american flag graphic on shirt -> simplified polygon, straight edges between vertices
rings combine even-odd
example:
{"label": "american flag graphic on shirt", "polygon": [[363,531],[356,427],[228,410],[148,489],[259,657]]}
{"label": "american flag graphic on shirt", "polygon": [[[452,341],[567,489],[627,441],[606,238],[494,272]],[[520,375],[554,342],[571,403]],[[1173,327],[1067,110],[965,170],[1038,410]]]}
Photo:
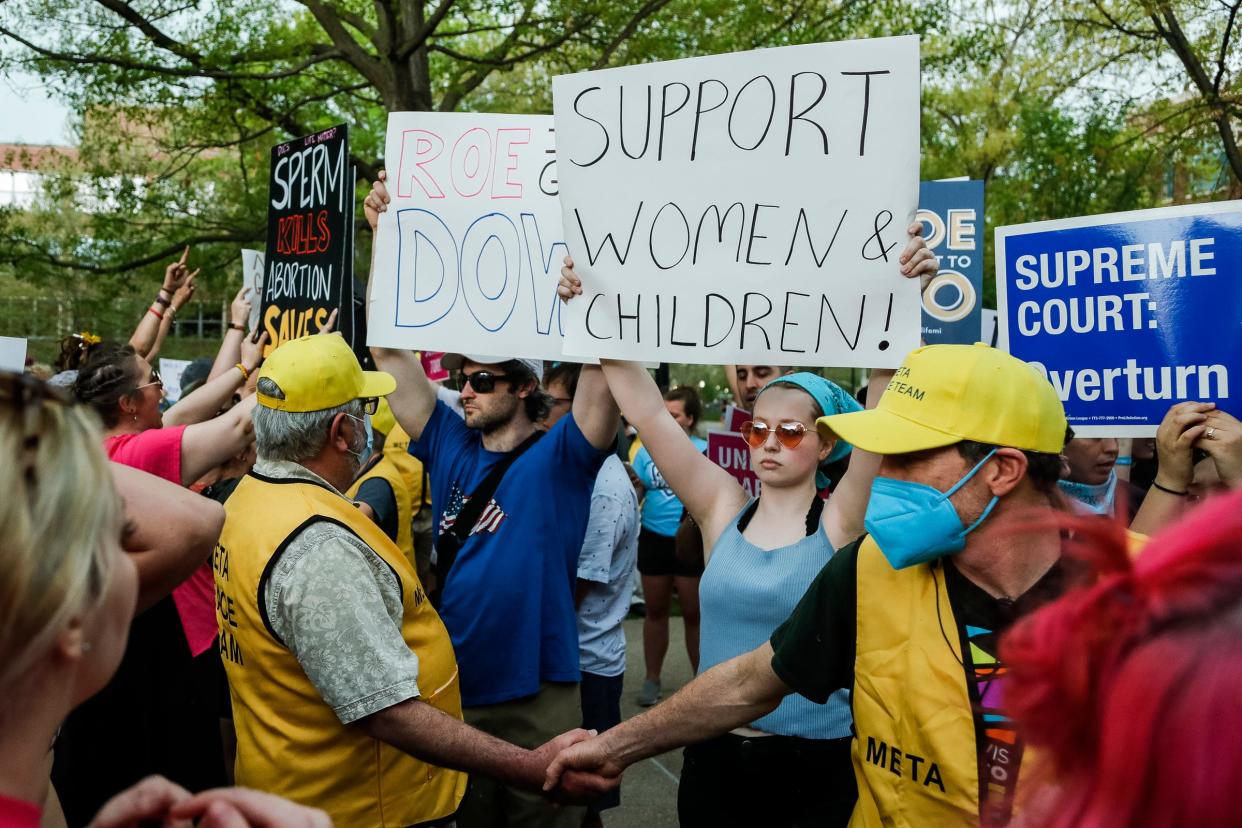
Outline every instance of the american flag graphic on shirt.
{"label": "american flag graphic on shirt", "polygon": [[[466,496],[458,485],[454,484],[451,490],[447,506],[443,512],[440,524],[440,533],[446,533],[452,530],[458,516],[470,499]],[[493,497],[488,503],[470,533],[471,536],[482,532],[495,533],[507,516]]]}

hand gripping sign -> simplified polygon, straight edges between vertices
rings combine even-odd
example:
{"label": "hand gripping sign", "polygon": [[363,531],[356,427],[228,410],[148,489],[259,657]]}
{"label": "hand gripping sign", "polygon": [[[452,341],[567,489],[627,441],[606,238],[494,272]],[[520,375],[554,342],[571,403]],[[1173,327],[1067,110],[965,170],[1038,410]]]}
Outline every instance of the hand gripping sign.
{"label": "hand gripping sign", "polygon": [[1235,416],[1242,416],[1239,394],[1242,365],[1242,202],[1234,201],[1066,219],[998,228],[996,232],[997,285],[1001,347],[1044,372],[1064,403],[1069,422],[1079,436],[1152,437],[1170,405],[1180,401],[1211,401]]}
{"label": "hand gripping sign", "polygon": [[776,48],[559,76],[553,82],[560,187],[565,231],[585,293],[566,307],[566,353],[581,356],[698,363],[769,363],[791,365],[894,366],[919,342],[919,286],[901,276],[898,262],[917,203],[919,150],[919,48],[916,36]]}
{"label": "hand gripping sign", "polygon": [[382,346],[553,359],[561,359],[562,328],[556,288],[566,248],[561,230],[551,116],[456,113],[390,113],[387,138],[388,186],[391,202],[380,218],[373,274],[369,343]]}

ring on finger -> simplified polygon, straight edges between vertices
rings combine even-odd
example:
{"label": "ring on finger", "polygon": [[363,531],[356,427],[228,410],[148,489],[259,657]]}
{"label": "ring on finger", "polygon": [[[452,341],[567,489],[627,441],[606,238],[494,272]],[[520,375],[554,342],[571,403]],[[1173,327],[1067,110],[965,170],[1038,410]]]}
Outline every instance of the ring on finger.
{"label": "ring on finger", "polygon": [[1215,439],[1216,429],[1215,427],[1207,427],[1205,434],[1205,439]]}

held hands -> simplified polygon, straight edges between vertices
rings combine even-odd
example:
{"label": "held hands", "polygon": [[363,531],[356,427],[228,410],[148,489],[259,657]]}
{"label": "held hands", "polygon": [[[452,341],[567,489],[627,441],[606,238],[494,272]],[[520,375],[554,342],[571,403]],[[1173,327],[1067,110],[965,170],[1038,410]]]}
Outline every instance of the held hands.
{"label": "held hands", "polygon": [[332,822],[324,812],[298,805],[273,795],[242,788],[221,788],[194,795],[163,777],[151,776],[108,801],[90,824],[90,828],[137,828],[142,825],[157,823],[170,828],[189,828],[194,825],[204,828],[331,828]]}
{"label": "held hands", "polygon": [[[922,236],[924,229],[922,222],[914,222],[907,229],[908,241],[899,259],[901,274],[909,278],[919,278],[924,289],[939,270],[939,260],[927,246]],[[566,255],[557,289],[558,295],[564,303],[583,292],[581,281],[574,271],[574,263],[571,257]],[[387,192],[385,188],[383,199],[387,203]],[[376,194],[374,189],[368,200]],[[377,182],[376,187],[382,186]]]}
{"label": "held hands", "polygon": [[592,734],[592,737],[579,739],[563,747],[547,767],[543,784],[545,795],[556,799],[572,801],[589,801],[619,787],[624,768],[610,757],[605,749],[606,741]]}

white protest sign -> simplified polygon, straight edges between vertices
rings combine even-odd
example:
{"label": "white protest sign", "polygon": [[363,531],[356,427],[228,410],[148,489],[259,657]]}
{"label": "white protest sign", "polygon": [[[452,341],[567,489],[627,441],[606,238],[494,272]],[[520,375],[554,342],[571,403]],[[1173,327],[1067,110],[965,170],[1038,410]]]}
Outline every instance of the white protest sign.
{"label": "white protest sign", "polygon": [[24,372],[27,349],[27,339],[18,337],[0,336],[0,370],[20,373]]}
{"label": "white protest sign", "polygon": [[566,234],[585,293],[566,309],[566,354],[689,363],[767,363],[789,365],[896,366],[919,342],[921,304],[917,282],[900,276],[898,260],[917,207],[919,180],[919,44],[917,36],[788,47],[633,66],[553,78],[560,190]]}
{"label": "white protest sign", "polygon": [[263,251],[242,249],[243,279],[243,286],[250,289],[248,296],[252,304],[248,325],[248,331],[254,331],[259,327],[262,299],[263,279],[265,267],[265,255]]}
{"label": "white protest sign", "polygon": [[566,248],[561,227],[551,116],[456,113],[390,113],[387,133],[388,189],[392,199],[378,226],[371,298],[368,344],[390,347],[551,359],[562,359],[561,309],[555,292]]}
{"label": "white protest sign", "polygon": [[985,308],[981,310],[981,341],[995,348],[998,344],[999,330],[998,311]]}
{"label": "white protest sign", "polygon": [[179,401],[181,394],[181,381],[184,370],[190,365],[191,361],[178,359],[160,358],[159,363],[159,371],[167,399],[173,402]]}

